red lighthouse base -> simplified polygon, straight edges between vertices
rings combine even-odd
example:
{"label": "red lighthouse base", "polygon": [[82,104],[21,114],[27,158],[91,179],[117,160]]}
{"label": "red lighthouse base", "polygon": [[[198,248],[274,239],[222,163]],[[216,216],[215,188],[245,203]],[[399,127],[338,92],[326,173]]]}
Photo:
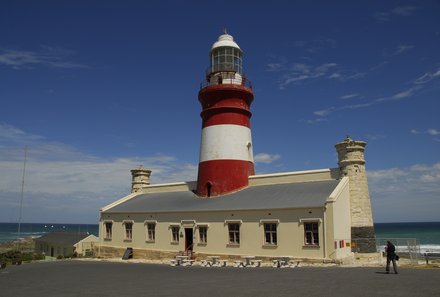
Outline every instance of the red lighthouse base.
{"label": "red lighthouse base", "polygon": [[206,197],[217,196],[237,191],[248,186],[248,177],[255,174],[254,169],[254,165],[252,162],[240,160],[226,160],[212,160],[199,163],[198,175],[197,194],[202,197]]}

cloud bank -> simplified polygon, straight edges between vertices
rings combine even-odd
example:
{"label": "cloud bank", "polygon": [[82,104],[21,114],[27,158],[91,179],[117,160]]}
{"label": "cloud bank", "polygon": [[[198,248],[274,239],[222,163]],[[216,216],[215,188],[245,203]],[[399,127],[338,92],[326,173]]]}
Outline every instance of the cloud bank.
{"label": "cloud bank", "polygon": [[152,171],[151,182],[156,183],[195,180],[197,171],[197,165],[178,161],[174,156],[159,154],[151,156],[136,157],[102,158],[85,154],[65,144],[50,141],[41,136],[29,134],[15,127],[5,124],[0,124],[0,216],[3,220],[14,221],[18,218],[19,200],[23,170],[24,146],[28,145],[28,156],[25,179],[24,220],[29,221],[60,220],[69,218],[78,222],[90,222],[97,217],[99,208],[113,201],[126,195],[130,192],[131,180],[130,170],[142,164]]}
{"label": "cloud bank", "polygon": [[411,166],[402,168],[392,168],[379,170],[367,171],[371,195],[374,214],[375,217],[380,217],[382,222],[402,221],[402,218],[408,218],[404,221],[438,221],[440,218],[438,211],[440,208],[440,163],[432,164],[415,164]]}

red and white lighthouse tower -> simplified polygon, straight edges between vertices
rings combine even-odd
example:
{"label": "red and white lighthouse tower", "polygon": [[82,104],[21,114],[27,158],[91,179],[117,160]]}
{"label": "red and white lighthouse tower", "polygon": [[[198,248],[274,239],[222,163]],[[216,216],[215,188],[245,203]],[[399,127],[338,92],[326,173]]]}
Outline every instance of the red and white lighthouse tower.
{"label": "red and white lighthouse tower", "polygon": [[245,188],[248,184],[248,177],[254,174],[254,168],[250,122],[251,115],[250,108],[254,96],[250,84],[246,79],[242,71],[242,49],[234,42],[233,37],[225,32],[213,45],[210,52],[210,65],[207,71],[206,80],[202,85],[198,97],[203,109],[201,113],[202,121],[202,132],[197,187],[197,194],[202,197],[218,196]]}

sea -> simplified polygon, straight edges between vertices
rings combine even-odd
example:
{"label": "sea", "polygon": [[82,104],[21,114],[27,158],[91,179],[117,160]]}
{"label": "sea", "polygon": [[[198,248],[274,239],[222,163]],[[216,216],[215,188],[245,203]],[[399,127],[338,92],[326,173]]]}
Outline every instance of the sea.
{"label": "sea", "polygon": [[[417,244],[420,248],[420,253],[431,252],[440,253],[440,222],[414,222],[410,223],[378,223],[374,224],[378,246],[378,250],[383,250],[382,245],[387,239],[400,244],[407,242],[412,242],[412,238],[416,240]],[[98,224],[74,224],[30,223],[20,223],[20,235],[18,232],[18,223],[0,223],[0,243],[13,241],[22,238],[31,237],[36,238],[50,232],[86,232],[98,236]]]}

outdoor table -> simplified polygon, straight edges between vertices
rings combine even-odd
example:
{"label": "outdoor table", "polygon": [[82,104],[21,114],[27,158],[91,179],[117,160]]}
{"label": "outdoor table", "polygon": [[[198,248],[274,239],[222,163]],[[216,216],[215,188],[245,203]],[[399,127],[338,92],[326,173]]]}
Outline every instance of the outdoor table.
{"label": "outdoor table", "polygon": [[279,268],[280,267],[288,267],[289,265],[289,263],[290,257],[280,257],[276,259],[277,263],[277,267]]}
{"label": "outdoor table", "polygon": [[212,263],[211,266],[213,266],[217,265],[218,261],[220,257],[218,256],[209,256],[206,258],[211,259]]}
{"label": "outdoor table", "polygon": [[181,265],[183,261],[184,260],[188,259],[188,256],[176,256],[177,261],[177,265]]}
{"label": "outdoor table", "polygon": [[253,256],[245,256],[241,258],[245,259],[245,263],[244,266],[250,266],[251,264],[251,260],[256,258]]}

